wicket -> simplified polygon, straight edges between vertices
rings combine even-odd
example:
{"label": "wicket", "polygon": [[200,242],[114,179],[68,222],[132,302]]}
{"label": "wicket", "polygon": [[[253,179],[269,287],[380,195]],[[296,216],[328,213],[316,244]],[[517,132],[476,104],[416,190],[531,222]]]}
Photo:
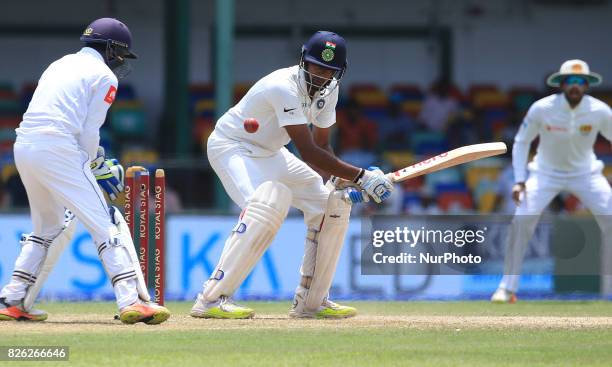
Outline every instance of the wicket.
{"label": "wicket", "polygon": [[[150,184],[149,171],[141,166],[132,166],[127,169],[125,179],[125,202],[124,209],[125,219],[135,243],[139,243],[138,255],[141,269],[145,280],[149,285],[149,275],[150,261],[149,257],[150,239],[150,227],[149,198]],[[156,169],[155,174],[153,191],[154,199],[154,227],[153,231],[154,237],[153,270],[153,300],[160,305],[164,305],[164,283],[165,279],[164,268],[164,245],[165,235],[164,231],[165,213],[165,173],[163,169]],[[138,210],[138,225],[136,228],[136,214]]]}

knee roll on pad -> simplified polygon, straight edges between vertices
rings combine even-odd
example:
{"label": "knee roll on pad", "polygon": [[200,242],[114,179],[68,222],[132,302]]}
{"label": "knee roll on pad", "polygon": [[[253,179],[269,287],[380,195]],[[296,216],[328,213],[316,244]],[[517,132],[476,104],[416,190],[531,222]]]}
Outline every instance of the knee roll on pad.
{"label": "knee roll on pad", "polygon": [[292,197],[290,189],[282,183],[268,181],[260,185],[255,191],[241,215],[238,223],[233,229],[225,244],[224,250],[218,265],[206,285],[203,295],[206,300],[213,301],[223,295],[231,296],[251,271],[271,243],[287,214],[291,203]]}
{"label": "knee roll on pad", "polygon": [[344,241],[345,235],[348,228],[351,209],[351,204],[343,200],[343,191],[339,190],[331,191],[329,196],[325,213],[317,240],[314,270],[306,296],[304,306],[307,311],[316,311],[328,294],[333,278]]}

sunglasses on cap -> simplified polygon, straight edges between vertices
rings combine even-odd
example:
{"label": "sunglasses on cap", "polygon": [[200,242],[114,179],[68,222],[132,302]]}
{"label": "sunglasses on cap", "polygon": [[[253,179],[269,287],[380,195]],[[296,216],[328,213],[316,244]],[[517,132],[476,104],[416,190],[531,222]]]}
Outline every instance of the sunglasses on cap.
{"label": "sunglasses on cap", "polygon": [[566,78],[565,78],[563,82],[566,84],[570,85],[575,84],[582,86],[587,85],[587,81],[584,77],[578,76],[570,76]]}

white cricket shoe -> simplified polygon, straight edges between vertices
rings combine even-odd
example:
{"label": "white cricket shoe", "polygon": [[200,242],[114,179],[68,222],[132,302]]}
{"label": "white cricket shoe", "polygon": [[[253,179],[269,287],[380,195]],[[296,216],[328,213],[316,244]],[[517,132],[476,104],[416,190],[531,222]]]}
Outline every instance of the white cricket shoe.
{"label": "white cricket shoe", "polygon": [[498,288],[492,296],[491,298],[491,302],[499,304],[506,303],[512,304],[516,303],[517,299],[517,298],[514,292],[509,291],[503,288]]}
{"label": "white cricket shoe", "polygon": [[205,301],[201,293],[198,296],[190,314],[192,317],[201,318],[228,319],[246,319],[253,318],[255,313],[253,309],[234,303],[230,297],[222,296],[218,299],[216,301],[210,302]]}
{"label": "white cricket shoe", "polygon": [[353,307],[343,305],[333,302],[326,297],[323,301],[322,304],[316,311],[310,312],[304,309],[304,293],[301,288],[295,295],[292,307],[289,312],[289,316],[293,318],[307,318],[330,319],[337,319],[353,317],[357,314],[357,309]]}

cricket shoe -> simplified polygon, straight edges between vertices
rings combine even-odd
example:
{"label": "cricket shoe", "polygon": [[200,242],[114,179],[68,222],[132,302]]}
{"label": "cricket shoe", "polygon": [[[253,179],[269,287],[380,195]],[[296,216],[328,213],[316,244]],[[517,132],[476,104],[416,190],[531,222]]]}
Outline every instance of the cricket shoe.
{"label": "cricket shoe", "polygon": [[140,322],[151,325],[160,324],[167,320],[171,315],[169,309],[154,303],[147,303],[137,302],[120,310],[119,318],[123,324],[134,324]]}
{"label": "cricket shoe", "polygon": [[192,308],[190,315],[197,318],[231,319],[246,319],[253,318],[255,313],[253,309],[234,303],[232,299],[226,296],[222,296],[218,299],[216,301],[210,302],[205,301],[201,294],[198,294],[197,300]]}
{"label": "cricket shoe", "polygon": [[293,318],[306,318],[329,319],[338,319],[354,317],[357,313],[357,309],[353,307],[341,305],[330,300],[326,297],[317,311],[313,312],[305,311],[302,306],[304,301],[303,296],[296,294],[291,310],[289,312],[289,316]]}
{"label": "cricket shoe", "polygon": [[491,298],[491,302],[493,303],[500,304],[507,303],[512,304],[516,303],[517,299],[517,298],[514,292],[509,291],[503,288],[498,288],[494,293]]}
{"label": "cricket shoe", "polygon": [[0,298],[0,321],[43,321],[47,319],[48,315],[45,311],[34,309],[29,311],[25,311],[19,304],[12,304],[7,302],[5,298]]}

